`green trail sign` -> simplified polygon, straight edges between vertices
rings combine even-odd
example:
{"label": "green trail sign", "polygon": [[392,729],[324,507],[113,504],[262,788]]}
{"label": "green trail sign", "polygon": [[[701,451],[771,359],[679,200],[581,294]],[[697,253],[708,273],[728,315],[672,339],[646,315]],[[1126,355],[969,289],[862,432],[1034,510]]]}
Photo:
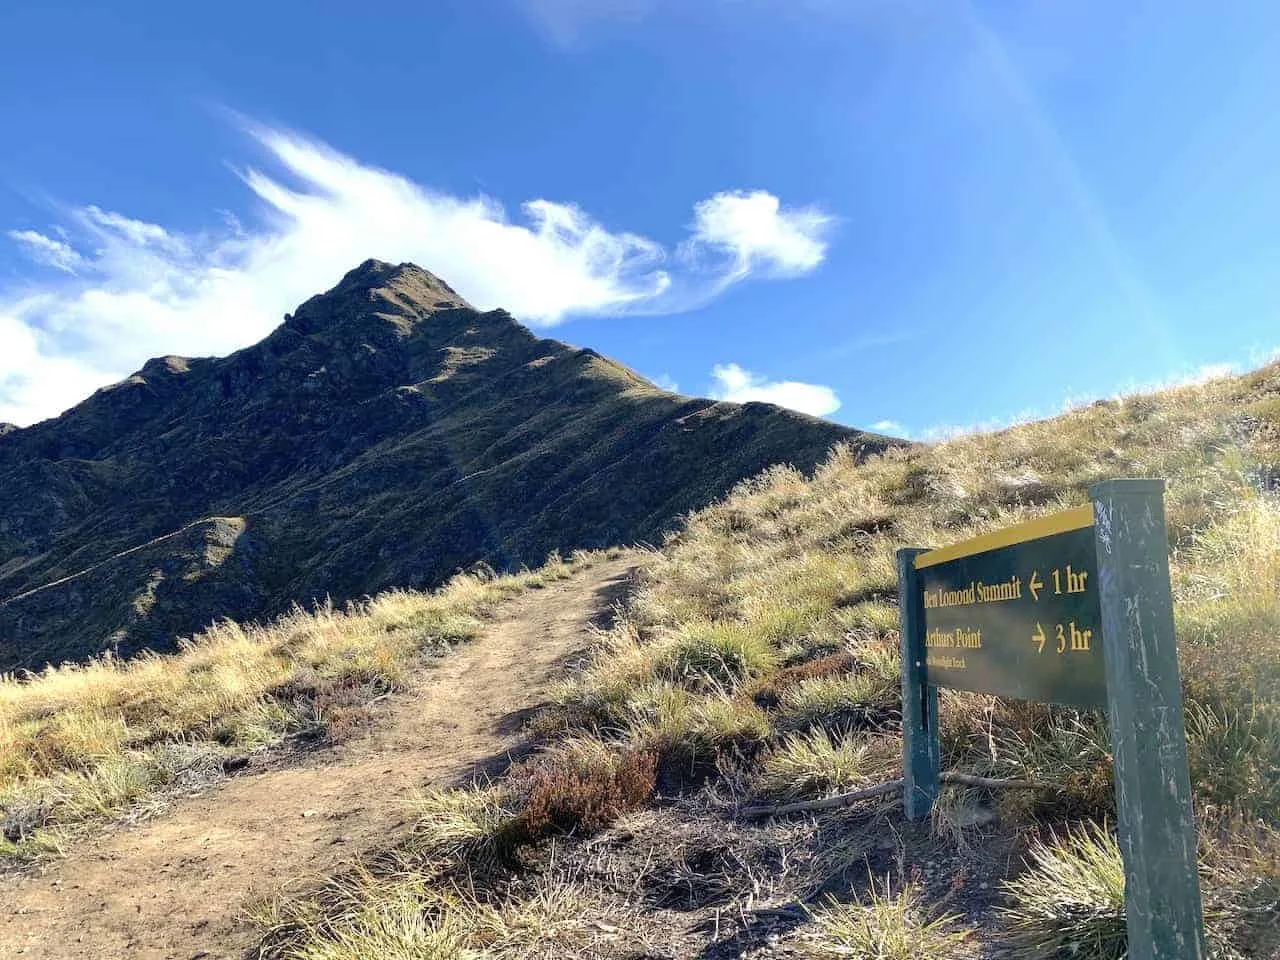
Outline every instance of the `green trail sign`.
{"label": "green trail sign", "polygon": [[1028,522],[962,543],[919,555],[914,562],[923,596],[927,682],[933,685],[1091,708],[1106,706],[1105,668],[1102,647],[1092,506],[1086,506]]}
{"label": "green trail sign", "polygon": [[1090,504],[931,551],[911,547],[897,551],[902,646],[902,694],[905,810],[910,820],[928,816],[939,790],[938,686],[1106,710],[1111,737],[1119,840],[1124,858],[1129,960],[1200,960],[1206,953],[1198,878],[1196,826],[1192,807],[1171,595],[1162,480],[1110,480],[1090,487]]}

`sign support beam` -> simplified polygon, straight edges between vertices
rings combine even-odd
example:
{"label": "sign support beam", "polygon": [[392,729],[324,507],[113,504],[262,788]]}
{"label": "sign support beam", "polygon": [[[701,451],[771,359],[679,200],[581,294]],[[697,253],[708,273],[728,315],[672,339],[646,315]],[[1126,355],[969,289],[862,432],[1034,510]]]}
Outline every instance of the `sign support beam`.
{"label": "sign support beam", "polygon": [[901,647],[902,727],[904,747],[904,796],[905,814],[908,820],[917,821],[929,816],[939,792],[940,745],[938,727],[938,689],[928,684],[925,677],[926,645],[923,593],[915,563],[916,557],[926,551],[916,548],[903,548],[896,551],[899,582],[899,603]]}
{"label": "sign support beam", "polygon": [[1094,506],[1100,606],[1107,682],[1107,708],[1113,752],[1119,840],[1125,861],[1125,896],[1130,960],[1199,960],[1207,955],[1199,887],[1196,827],[1188,773],[1185,730],[1172,607],[1162,480],[1122,479],[1095,483],[1088,492]]}

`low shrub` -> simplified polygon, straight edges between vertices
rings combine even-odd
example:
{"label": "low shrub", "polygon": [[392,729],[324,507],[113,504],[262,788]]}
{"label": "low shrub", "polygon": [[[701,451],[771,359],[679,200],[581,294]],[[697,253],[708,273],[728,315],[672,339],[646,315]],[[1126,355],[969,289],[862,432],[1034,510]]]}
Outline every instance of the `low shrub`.
{"label": "low shrub", "polygon": [[558,833],[589,833],[608,825],[621,815],[645,804],[653,795],[656,783],[657,758],[653,753],[628,749],[617,751],[602,742],[584,738],[558,745],[553,754],[533,762],[525,769],[514,774],[515,788],[521,796],[521,808],[511,824],[511,833],[523,843]]}

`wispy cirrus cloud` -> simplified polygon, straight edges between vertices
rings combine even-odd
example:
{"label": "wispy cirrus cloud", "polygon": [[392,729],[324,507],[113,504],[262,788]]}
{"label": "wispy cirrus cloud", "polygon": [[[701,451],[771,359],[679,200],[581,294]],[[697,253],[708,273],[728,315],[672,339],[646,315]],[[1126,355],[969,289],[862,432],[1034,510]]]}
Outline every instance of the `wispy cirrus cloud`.
{"label": "wispy cirrus cloud", "polygon": [[771,403],[815,416],[826,416],[840,409],[841,402],[833,389],[827,386],[797,381],[774,381],[743,368],[735,363],[715,365],[712,371],[714,385],[710,393],[713,398],[741,403],[756,401]]}
{"label": "wispy cirrus cloud", "polygon": [[28,423],[60,412],[93,388],[116,381],[154,355],[217,355],[248,345],[272,330],[282,315],[366,258],[415,262],[440,275],[482,310],[502,306],[532,325],[552,326],[574,316],[670,313],[697,307],[733,284],[755,277],[788,277],[814,270],[825,256],[830,217],[816,208],[791,208],[765,191],[720,193],[697,203],[685,240],[671,248],[651,238],[605,226],[576,204],[537,198],[522,204],[516,217],[490,196],[459,197],[418,184],[405,176],[366,164],[302,134],[248,124],[248,131],[264,149],[276,172],[250,167],[236,171],[263,212],[252,228],[225,214],[201,232],[182,232],[92,205],[58,211],[59,223],[50,230],[10,230],[7,236],[44,270],[0,292],[0,331],[9,349],[0,352],[0,420]]}
{"label": "wispy cirrus cloud", "polygon": [[540,34],[556,46],[568,49],[592,40],[594,34],[605,32],[612,26],[631,27],[662,18],[669,20],[674,15],[694,13],[740,19],[749,14],[768,18],[775,25],[787,18],[798,16],[817,18],[837,24],[853,21],[864,26],[892,23],[900,19],[919,20],[918,8],[929,7],[923,0],[894,4],[873,0],[660,0],[659,0],[515,0],[516,5]]}
{"label": "wispy cirrus cloud", "polygon": [[34,230],[10,230],[7,235],[13,240],[26,248],[31,257],[38,262],[62,271],[74,274],[83,261],[79,253],[64,241],[48,237]]}
{"label": "wispy cirrus cloud", "polygon": [[553,43],[563,47],[571,47],[592,27],[613,22],[634,23],[643,19],[658,5],[658,0],[519,0],[521,6],[536,28]]}

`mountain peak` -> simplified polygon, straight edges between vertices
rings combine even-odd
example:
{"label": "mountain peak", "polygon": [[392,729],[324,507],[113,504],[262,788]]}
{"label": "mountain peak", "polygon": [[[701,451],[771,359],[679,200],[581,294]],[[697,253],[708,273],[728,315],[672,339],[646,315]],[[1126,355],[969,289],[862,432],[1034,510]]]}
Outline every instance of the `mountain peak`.
{"label": "mountain peak", "polygon": [[375,316],[394,319],[403,327],[442,311],[475,309],[442,279],[413,263],[394,264],[370,258],[347,273],[338,284],[326,292],[312,297],[302,304],[293,315],[285,315],[286,326],[303,333],[347,325],[354,319]]}
{"label": "mountain peak", "polygon": [[260,620],[327,596],[339,604],[394,586],[432,586],[479,559],[506,570],[539,564],[550,552],[659,539],[680,518],[773,463],[811,469],[836,441],[874,452],[893,442],[763,404],[741,406],[663,393],[611,359],[533,334],[502,310],[476,312],[443,281],[418,266],[369,260],[327,292],[309,299],[264,341],[223,358],[157,357],[119,385],[104,389],[57,419],[0,436],[0,672],[98,653],[171,648],[178,638],[225,616]]}
{"label": "mountain peak", "polygon": [[411,262],[395,264],[371,258],[349,271],[330,293],[362,291],[393,290],[420,302],[439,307],[445,305],[470,308],[470,304],[455,291],[446,281],[427,270]]}

